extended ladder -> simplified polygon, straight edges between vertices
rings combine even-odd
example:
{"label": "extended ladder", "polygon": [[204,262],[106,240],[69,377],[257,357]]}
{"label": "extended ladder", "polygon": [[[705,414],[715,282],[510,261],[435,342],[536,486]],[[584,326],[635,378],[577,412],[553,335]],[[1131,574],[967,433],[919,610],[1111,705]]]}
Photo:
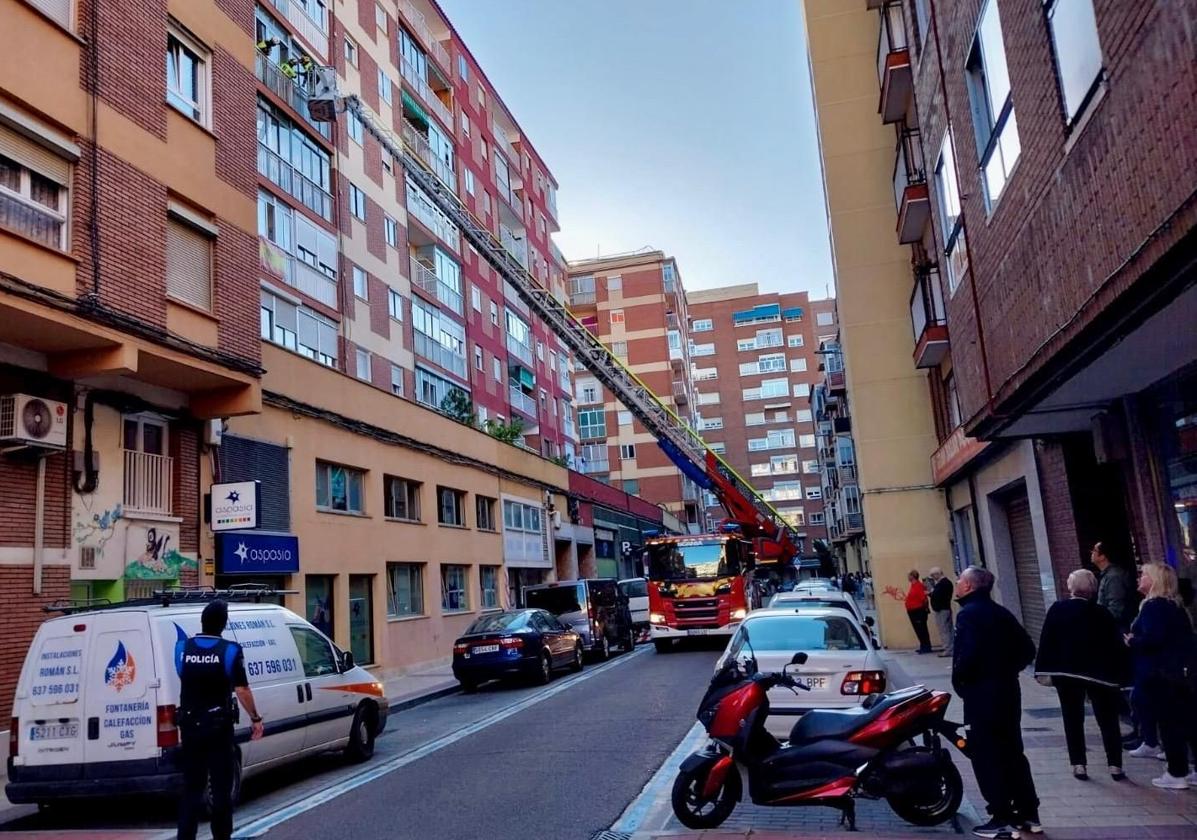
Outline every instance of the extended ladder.
{"label": "extended ladder", "polygon": [[379,123],[357,95],[337,95],[335,69],[318,67],[308,105],[313,120],[332,121],[337,111],[347,111],[400,163],[408,176],[459,229],[469,242],[591,373],[645,426],[683,473],[718,497],[730,516],[752,537],[763,538],[777,547],[772,552],[788,560],[801,549],[801,540],[776,510],[635,375],[624,366],[567,308],[535,280],[531,274],[473,214],[421,158]]}

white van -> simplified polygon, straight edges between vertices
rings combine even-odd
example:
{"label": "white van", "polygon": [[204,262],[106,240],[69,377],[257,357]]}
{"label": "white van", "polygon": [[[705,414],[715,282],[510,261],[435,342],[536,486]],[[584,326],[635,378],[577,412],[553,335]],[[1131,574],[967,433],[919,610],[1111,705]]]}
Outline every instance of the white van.
{"label": "white van", "polygon": [[[178,730],[174,722],[180,687],[175,665],[176,642],[200,632],[201,611],[209,597],[181,603],[132,602],[48,619],[39,629],[23,664],[14,701],[6,793],[14,803],[47,803],[66,798],[177,791],[181,786]],[[305,620],[280,605],[230,602],[226,636],[243,647],[248,679],[265,726],[264,738],[251,742],[248,717],[242,713],[236,729],[238,760],[234,794],[239,793],[241,778],[315,752],[343,749],[360,761],[372,756],[375,737],[384,729],[389,707],[381,684]]]}

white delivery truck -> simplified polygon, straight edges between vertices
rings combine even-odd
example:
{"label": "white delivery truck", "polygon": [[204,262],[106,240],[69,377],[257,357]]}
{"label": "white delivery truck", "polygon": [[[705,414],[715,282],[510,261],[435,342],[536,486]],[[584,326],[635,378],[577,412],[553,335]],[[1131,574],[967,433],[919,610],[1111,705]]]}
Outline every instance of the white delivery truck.
{"label": "white delivery truck", "polygon": [[15,803],[50,803],[64,799],[140,793],[172,793],[180,789],[179,732],[174,721],[180,686],[175,664],[177,642],[199,632],[202,607],[218,594],[229,599],[229,621],[224,635],[243,647],[247,676],[265,725],[264,738],[251,742],[247,715],[237,723],[238,762],[235,795],[244,776],[317,752],[343,749],[360,761],[372,756],[375,738],[385,726],[389,706],[381,683],[303,618],[277,604],[237,602],[246,592],[219,593],[207,592],[93,609],[67,612],[43,623],[29,648],[18,682],[11,724],[7,795]]}

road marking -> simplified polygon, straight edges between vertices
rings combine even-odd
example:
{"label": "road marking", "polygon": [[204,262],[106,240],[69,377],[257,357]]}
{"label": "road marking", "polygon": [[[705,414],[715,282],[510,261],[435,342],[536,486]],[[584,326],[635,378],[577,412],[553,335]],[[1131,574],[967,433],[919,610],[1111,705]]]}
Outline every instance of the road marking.
{"label": "road marking", "polygon": [[[641,647],[634,651],[551,685],[543,691],[507,706],[461,729],[435,739],[409,751],[312,794],[300,800],[259,817],[234,830],[234,840],[248,840],[259,837],[280,824],[453,744],[613,668],[617,667],[648,651],[649,647]],[[171,832],[158,836],[163,840],[174,836]]]}
{"label": "road marking", "polygon": [[705,731],[700,723],[696,722],[654,775],[650,779],[641,792],[627,807],[616,822],[611,826],[610,831],[614,833],[634,834],[640,829],[653,807],[663,800],[668,801],[666,797],[661,796],[663,791],[671,787],[677,771],[685,757],[696,751],[707,738]]}

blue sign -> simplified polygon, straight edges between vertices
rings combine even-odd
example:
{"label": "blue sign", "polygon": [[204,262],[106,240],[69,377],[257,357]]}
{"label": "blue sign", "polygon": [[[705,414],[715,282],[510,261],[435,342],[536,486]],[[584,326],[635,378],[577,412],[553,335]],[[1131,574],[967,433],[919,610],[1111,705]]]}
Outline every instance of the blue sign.
{"label": "blue sign", "polygon": [[299,539],[293,535],[256,531],[252,532],[219,532],[215,534],[217,573],[228,574],[290,573],[299,571]]}

